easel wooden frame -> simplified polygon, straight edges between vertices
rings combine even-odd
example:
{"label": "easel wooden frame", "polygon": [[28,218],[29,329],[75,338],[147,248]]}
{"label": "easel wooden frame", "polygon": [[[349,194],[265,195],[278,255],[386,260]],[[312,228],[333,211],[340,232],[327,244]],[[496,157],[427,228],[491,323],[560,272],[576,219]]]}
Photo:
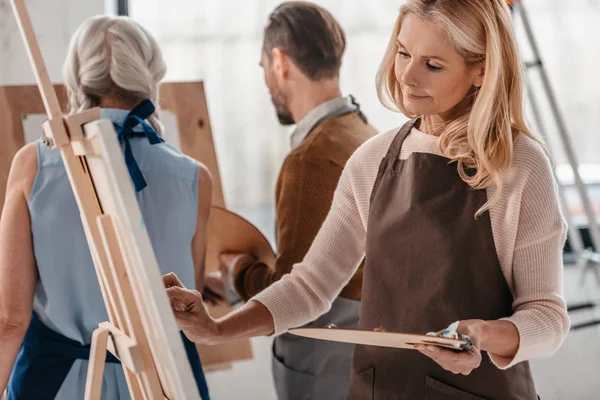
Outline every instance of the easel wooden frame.
{"label": "easel wooden frame", "polygon": [[157,262],[130,182],[114,129],[110,121],[100,119],[100,111],[98,107],[63,119],[57,96],[52,86],[36,39],[31,21],[23,0],[10,0],[23,37],[49,119],[42,124],[48,145],[60,151],[82,218],[84,228],[110,322],[102,323],[93,335],[85,399],[100,399],[106,348],[122,362],[131,396],[135,399],[199,399],[199,394],[160,275]]}
{"label": "easel wooden frame", "polygon": [[[179,134],[179,142],[182,152],[204,164],[211,172],[213,179],[212,203],[219,208],[224,208],[225,202],[206,99],[203,82],[198,81],[190,82],[166,82],[161,85],[159,104],[161,109],[170,111],[176,116]],[[0,210],[3,204],[5,186],[11,162],[15,154],[25,143],[25,135],[22,122],[25,115],[32,114],[45,114],[44,104],[37,86],[33,85],[0,86],[0,131],[4,133],[4,146],[0,147]],[[204,368],[208,371],[232,367],[230,363],[253,359],[251,344],[249,340],[244,339],[213,346],[197,345]],[[68,104],[65,87],[61,85],[53,85],[62,110],[66,110]],[[211,310],[214,317],[220,317],[230,311],[230,307],[223,305]]]}
{"label": "easel wooden frame", "polygon": [[[168,82],[161,85],[159,104],[161,108],[172,112],[177,118],[180,145],[182,152],[200,161],[210,170],[213,177],[213,186],[212,203],[221,208],[225,203],[210,122],[203,83],[199,81],[193,82]],[[22,117],[28,114],[45,114],[44,106],[38,87],[34,85],[15,86],[0,86],[0,122],[3,126],[2,132],[5,132],[4,146],[0,147],[0,210],[3,203],[5,186],[11,161],[18,150],[25,144]],[[205,370],[211,371],[230,367],[233,362],[248,360],[253,358],[250,340],[239,340],[214,346],[197,345]],[[67,97],[64,85],[54,85],[62,111],[67,108]],[[210,311],[216,317],[222,316],[231,310],[226,306],[220,306]]]}

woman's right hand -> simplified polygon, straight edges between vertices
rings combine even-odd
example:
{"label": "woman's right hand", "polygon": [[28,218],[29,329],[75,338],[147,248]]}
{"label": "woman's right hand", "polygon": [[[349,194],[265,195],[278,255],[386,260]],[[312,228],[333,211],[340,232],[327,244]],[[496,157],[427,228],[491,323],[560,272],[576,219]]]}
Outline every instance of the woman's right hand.
{"label": "woman's right hand", "polygon": [[198,291],[186,289],[178,278],[174,273],[168,273],[162,277],[170,302],[178,324],[185,334],[192,342],[197,343],[211,345],[221,343],[217,322],[210,315],[203,301],[202,296]]}

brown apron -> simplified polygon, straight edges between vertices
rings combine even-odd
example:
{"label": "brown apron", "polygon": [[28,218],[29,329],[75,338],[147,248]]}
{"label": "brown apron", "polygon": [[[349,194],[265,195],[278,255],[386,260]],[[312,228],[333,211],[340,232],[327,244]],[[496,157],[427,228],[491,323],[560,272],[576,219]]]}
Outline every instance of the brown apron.
{"label": "brown apron", "polygon": [[[380,326],[389,331],[421,333],[443,329],[454,321],[470,319],[496,320],[511,315],[513,298],[502,273],[496,251],[488,211],[475,220],[474,215],[486,200],[486,190],[473,190],[459,177],[455,162],[450,164],[447,158],[432,154],[414,153],[406,160],[399,160],[401,145],[417,121],[409,121],[397,134],[380,166],[371,197],[361,309],[359,328],[371,330]],[[482,354],[482,364],[468,376],[456,375],[443,369],[432,360],[417,351],[357,345],[353,362],[353,375],[347,400],[391,399],[406,400],[424,399],[429,400],[462,399],[533,400],[537,398],[528,362],[522,362],[507,370],[500,370],[492,364],[487,354]]]}

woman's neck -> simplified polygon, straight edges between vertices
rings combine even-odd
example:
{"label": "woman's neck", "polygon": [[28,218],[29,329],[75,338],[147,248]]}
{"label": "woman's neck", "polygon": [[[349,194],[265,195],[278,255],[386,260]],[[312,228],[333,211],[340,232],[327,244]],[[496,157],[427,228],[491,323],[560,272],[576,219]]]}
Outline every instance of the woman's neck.
{"label": "woman's neck", "polygon": [[421,117],[421,121],[418,129],[422,132],[431,135],[435,136],[439,136],[443,130],[445,123],[444,119],[438,115],[425,115]]}
{"label": "woman's neck", "polygon": [[467,95],[462,101],[453,108],[448,111],[441,113],[422,116],[419,130],[430,135],[438,136],[443,132],[446,125],[451,122],[469,113],[470,113],[472,105],[472,95]]}
{"label": "woman's neck", "polygon": [[99,100],[99,106],[102,108],[114,108],[119,109],[130,110],[136,105],[132,105],[128,102],[115,96],[102,96]]}

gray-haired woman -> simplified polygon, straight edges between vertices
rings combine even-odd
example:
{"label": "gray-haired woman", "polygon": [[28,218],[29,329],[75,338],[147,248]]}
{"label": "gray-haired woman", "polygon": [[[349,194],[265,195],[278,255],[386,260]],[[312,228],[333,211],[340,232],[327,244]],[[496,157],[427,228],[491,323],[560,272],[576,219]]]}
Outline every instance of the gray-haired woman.
{"label": "gray-haired woman", "polygon": [[[26,146],[15,156],[8,181],[6,198],[0,225],[0,361],[0,393],[7,387],[8,399],[82,399],[84,395],[91,334],[100,322],[108,319],[75,200],[58,150],[50,150],[38,142]],[[160,50],[151,35],[130,18],[101,16],[86,20],[73,37],[64,68],[64,75],[72,114],[99,105],[103,117],[112,120],[122,146],[129,172],[137,192],[137,197],[160,268],[166,273],[176,267],[188,286],[202,285],[206,227],[212,188],[211,178],[206,168],[163,142],[160,136],[162,128],[152,102],[157,97],[158,85],[166,69]],[[107,355],[102,392],[102,399],[128,399],[129,392],[122,368],[114,357]],[[208,391],[195,345],[182,336],[203,400],[208,399]]]}

